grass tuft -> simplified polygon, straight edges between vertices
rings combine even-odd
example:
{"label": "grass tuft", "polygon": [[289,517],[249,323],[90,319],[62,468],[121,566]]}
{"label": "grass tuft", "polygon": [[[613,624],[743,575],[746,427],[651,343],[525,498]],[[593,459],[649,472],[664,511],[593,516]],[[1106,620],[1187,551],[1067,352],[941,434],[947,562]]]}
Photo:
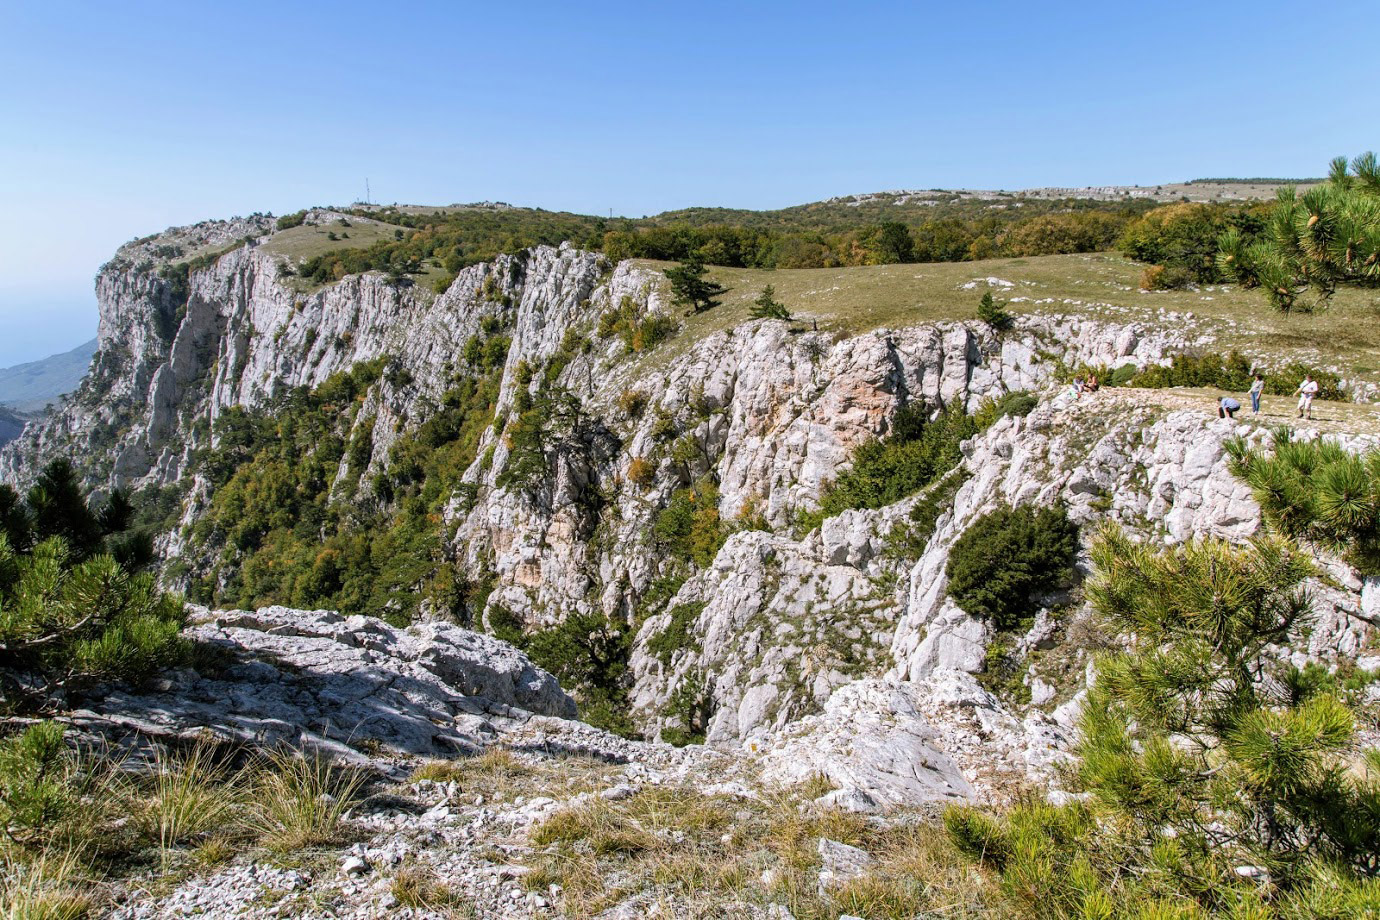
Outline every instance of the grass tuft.
{"label": "grass tuft", "polygon": [[343,815],[358,794],[363,783],[363,776],[357,771],[337,767],[321,755],[281,752],[271,756],[265,768],[257,777],[251,790],[251,824],[267,847],[277,852],[285,852],[334,842],[340,838]]}

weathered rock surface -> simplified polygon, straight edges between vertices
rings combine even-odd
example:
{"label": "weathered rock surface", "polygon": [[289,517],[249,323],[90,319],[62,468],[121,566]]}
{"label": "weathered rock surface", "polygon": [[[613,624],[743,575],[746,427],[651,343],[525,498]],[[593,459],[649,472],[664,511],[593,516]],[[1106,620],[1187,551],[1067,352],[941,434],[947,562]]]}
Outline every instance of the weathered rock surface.
{"label": "weathered rock surface", "polygon": [[447,624],[421,624],[400,630],[373,618],[271,607],[256,611],[201,612],[188,637],[226,659],[216,673],[176,672],[153,693],[113,692],[76,714],[76,722],[106,731],[129,729],[151,737],[200,737],[206,732],[222,740],[322,749],[356,759],[378,755],[452,756],[476,751],[538,715],[574,719],[577,706],[552,677],[507,643]]}
{"label": "weathered rock surface", "polygon": [[840,804],[853,810],[881,810],[933,801],[960,801],[975,798],[975,792],[954,761],[944,753],[939,733],[922,715],[915,686],[871,680],[860,680],[842,687],[830,697],[823,712],[798,721],[776,737],[764,755],[764,777],[787,783],[802,782],[821,775],[837,788],[825,798],[832,804]]}

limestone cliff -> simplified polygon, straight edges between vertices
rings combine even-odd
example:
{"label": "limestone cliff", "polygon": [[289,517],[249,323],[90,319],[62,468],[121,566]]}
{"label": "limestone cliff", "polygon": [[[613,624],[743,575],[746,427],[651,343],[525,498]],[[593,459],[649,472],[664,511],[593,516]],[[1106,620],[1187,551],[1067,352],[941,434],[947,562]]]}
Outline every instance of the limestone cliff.
{"label": "limestone cliff", "polygon": [[[1058,392],[1060,366],[1156,363],[1196,341],[1195,332],[1055,315],[1028,316],[1000,337],[978,323],[932,323],[842,337],[763,320],[634,352],[605,318],[617,313],[676,321],[659,272],[572,248],[543,246],[465,269],[441,293],[372,271],[315,288],[296,276],[269,219],[258,217],[175,230],[125,246],[97,277],[101,338],[91,372],[71,399],[0,451],[0,477],[23,483],[47,457],[70,453],[99,487],[179,486],[179,518],[159,546],[195,571],[207,555],[193,533],[211,495],[196,458],[216,443],[216,422],[233,407],[272,412],[279,396],[367,362],[384,362],[347,421],[367,449],[354,481],[385,471],[395,451],[439,411],[470,341],[502,330],[492,422],[438,520],[447,565],[486,589],[466,614],[473,626],[492,626],[498,614],[531,633],[576,615],[598,615],[635,634],[630,663],[632,717],[650,735],[698,720],[709,745],[766,750],[769,767],[785,776],[825,772],[857,808],[931,797],[966,797],[1049,768],[1067,742],[1093,645],[1075,638],[1081,613],[1075,597],[1051,598],[1009,656],[1020,668],[1015,697],[981,680],[994,636],[945,597],[944,563],[966,525],[998,504],[1064,503],[1088,535],[1102,520],[1118,521],[1152,540],[1176,541],[1207,534],[1243,539],[1258,527],[1258,508],[1221,462],[1231,424],[1131,402],[1110,392],[1080,403]],[[794,528],[861,444],[886,434],[902,404],[968,409],[1020,389],[1042,398],[1029,416],[1005,418],[966,444],[960,468],[940,484],[945,506],[917,547],[897,551],[919,494],[878,510],[846,511],[801,534]],[[730,535],[702,566],[667,559],[656,520],[678,496],[704,480],[715,483],[714,508]],[[1315,657],[1355,656],[1364,646],[1363,586],[1340,570],[1319,592],[1324,622],[1298,649]],[[565,399],[541,431],[534,470],[515,480],[513,428],[533,400],[555,390]],[[336,488],[332,502],[356,500]]]}

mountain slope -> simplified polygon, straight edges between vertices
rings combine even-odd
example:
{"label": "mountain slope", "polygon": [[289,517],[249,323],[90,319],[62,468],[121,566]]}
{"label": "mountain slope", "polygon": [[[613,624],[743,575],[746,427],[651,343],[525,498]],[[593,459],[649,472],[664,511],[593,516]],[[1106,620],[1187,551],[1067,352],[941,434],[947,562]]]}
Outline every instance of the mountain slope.
{"label": "mountain slope", "polygon": [[11,409],[0,406],[0,447],[18,437],[28,420],[26,416]]}
{"label": "mountain slope", "polygon": [[99,341],[94,339],[69,351],[39,360],[0,369],[0,404],[24,412],[37,411],[56,401],[59,397],[75,390],[88,370]]}
{"label": "mountain slope", "polygon": [[[295,273],[283,244],[344,219],[322,210],[285,232],[267,218],[205,223],[127,244],[97,276],[102,338],[91,372],[71,399],[0,452],[0,472],[22,485],[49,456],[74,455],[93,485],[133,487],[159,533],[165,580],[210,606],[324,608],[390,620],[451,619],[520,644],[579,699],[585,719],[626,732],[785,756],[867,800],[896,804],[935,795],[994,796],[1032,776],[1046,782],[1066,743],[1093,647],[1076,623],[1080,595],[1040,600],[1029,631],[1002,635],[946,599],[948,549],[974,519],[1001,504],[1063,504],[1088,536],[1107,520],[1164,543],[1210,533],[1241,540],[1259,523],[1250,493],[1225,470],[1222,443],[1237,431],[1262,439],[1265,427],[1212,418],[1210,394],[1184,408],[1139,391],[1111,391],[1073,403],[1058,385],[1071,368],[1158,365],[1180,352],[1242,346],[1274,367],[1305,356],[1349,371],[1369,332],[1331,335],[1348,317],[1308,319],[1315,342],[1299,346],[1300,318],[1273,318],[1246,293],[1218,289],[1146,294],[1134,288],[1135,265],[1107,255],[811,271],[718,271],[735,289],[720,308],[689,318],[672,308],[659,265],[609,259],[571,246],[539,246],[462,269],[441,293],[378,270],[316,286]],[[952,445],[949,473],[931,485],[825,516],[820,501],[872,443],[897,429],[904,408],[985,416]],[[1368,639],[1351,614],[1362,608],[1362,582],[1337,570],[1316,587],[1324,621],[1298,650],[1325,662],[1356,657]],[[969,317],[987,287],[1011,297],[1017,326],[1000,335]],[[957,765],[919,783],[883,756],[898,744]],[[769,282],[799,321],[749,320],[748,303]],[[1028,416],[993,418],[990,402],[1024,390],[1038,397]],[[1357,394],[1375,382],[1370,371],[1352,381]],[[849,732],[870,724],[858,750]]]}

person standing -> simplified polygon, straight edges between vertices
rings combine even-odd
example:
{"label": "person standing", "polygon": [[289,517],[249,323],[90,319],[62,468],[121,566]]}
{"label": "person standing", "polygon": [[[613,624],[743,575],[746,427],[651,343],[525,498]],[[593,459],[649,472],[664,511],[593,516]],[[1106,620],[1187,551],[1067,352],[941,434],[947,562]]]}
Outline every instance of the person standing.
{"label": "person standing", "polygon": [[1261,397],[1263,391],[1264,383],[1262,375],[1256,374],[1249,390],[1251,405],[1253,414],[1259,414]]}
{"label": "person standing", "polygon": [[1306,375],[1295,392],[1300,396],[1297,408],[1299,418],[1307,417],[1308,421],[1312,419],[1311,410],[1312,401],[1319,390],[1319,385],[1310,375]]}

